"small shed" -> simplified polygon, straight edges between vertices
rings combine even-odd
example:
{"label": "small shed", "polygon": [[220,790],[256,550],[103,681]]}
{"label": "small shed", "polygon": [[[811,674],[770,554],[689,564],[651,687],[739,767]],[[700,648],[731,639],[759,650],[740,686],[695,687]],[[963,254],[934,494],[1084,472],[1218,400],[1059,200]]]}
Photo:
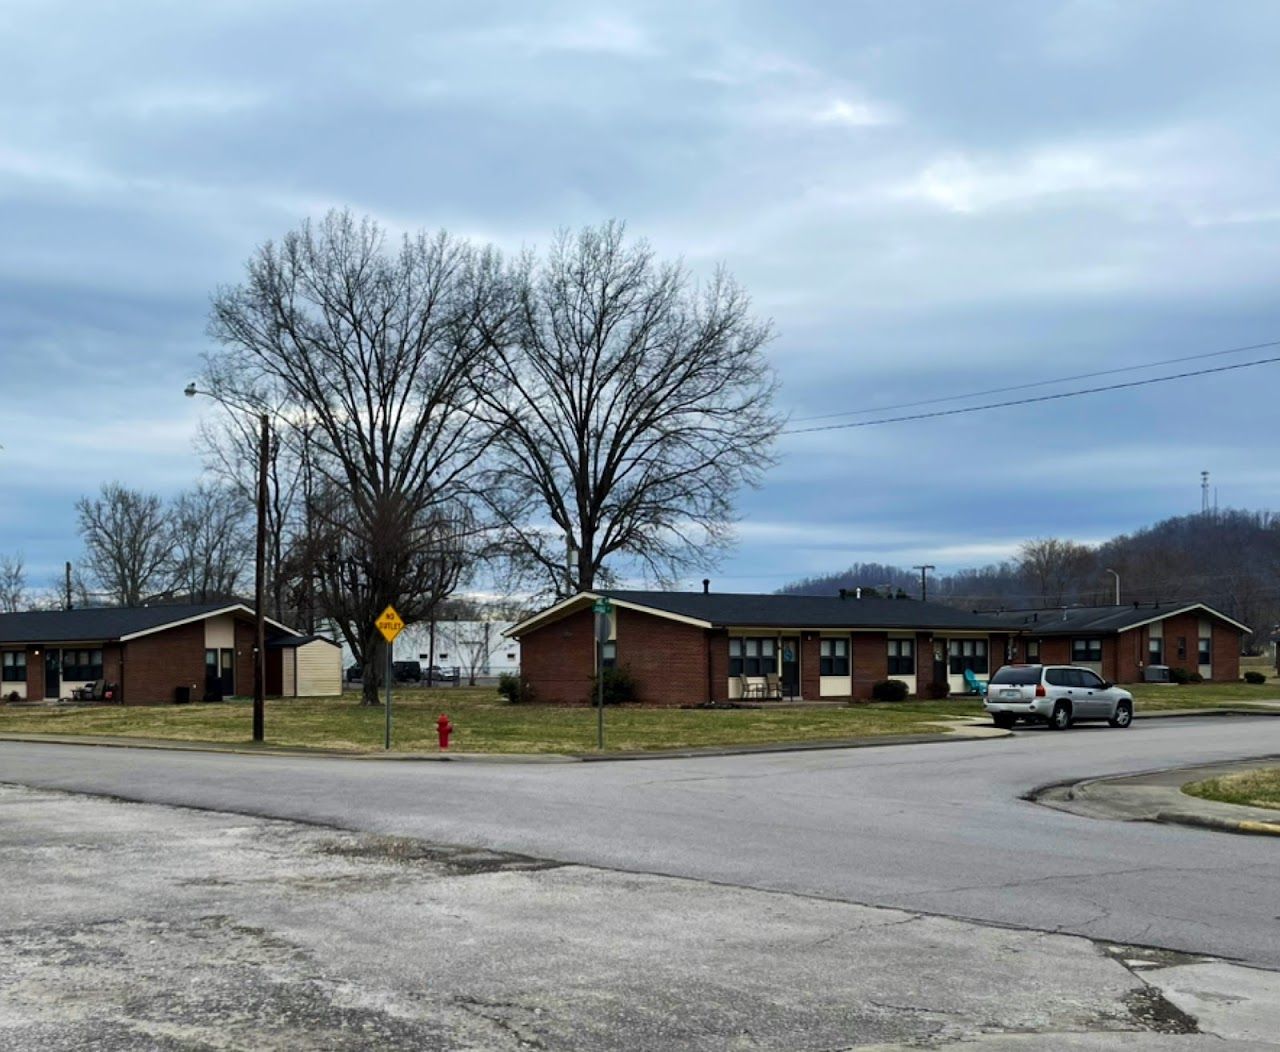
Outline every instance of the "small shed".
{"label": "small shed", "polygon": [[341,646],[333,640],[319,635],[277,637],[267,642],[266,681],[266,693],[271,696],[289,697],[339,696],[342,692]]}

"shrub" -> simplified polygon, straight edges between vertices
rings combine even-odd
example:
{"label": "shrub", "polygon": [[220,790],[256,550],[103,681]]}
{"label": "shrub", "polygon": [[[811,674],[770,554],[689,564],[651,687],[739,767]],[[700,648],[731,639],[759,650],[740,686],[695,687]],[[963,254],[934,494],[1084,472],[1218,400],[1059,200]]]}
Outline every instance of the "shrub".
{"label": "shrub", "polygon": [[1265,674],[1257,671],[1250,670],[1245,672],[1243,677],[1245,682],[1250,684],[1259,685],[1265,684],[1266,680]]}
{"label": "shrub", "polygon": [[20,696],[16,690],[11,690],[7,696],[6,694],[5,700],[9,702],[16,702],[20,700]]}
{"label": "shrub", "polygon": [[1192,684],[1198,684],[1204,682],[1204,677],[1197,672],[1188,673],[1187,681]]}
{"label": "shrub", "polygon": [[[603,704],[611,705],[635,701],[637,696],[637,684],[629,668],[623,667],[605,668],[603,675]],[[599,687],[599,677],[592,677],[591,704],[595,704]]]}
{"label": "shrub", "polygon": [[901,680],[891,679],[875,682],[872,688],[872,696],[873,700],[889,702],[905,700],[908,694],[908,685]]}
{"label": "shrub", "polygon": [[941,700],[945,699],[949,696],[950,690],[948,683],[935,683],[931,682],[925,689],[925,693],[927,697],[933,700]]}
{"label": "shrub", "polygon": [[1190,680],[1190,675],[1186,669],[1182,667],[1175,667],[1170,669],[1170,681],[1176,684],[1187,684]]}
{"label": "shrub", "polygon": [[508,673],[502,673],[499,677],[497,688],[499,694],[508,704],[531,703],[535,702],[535,692],[529,681],[516,674]]}

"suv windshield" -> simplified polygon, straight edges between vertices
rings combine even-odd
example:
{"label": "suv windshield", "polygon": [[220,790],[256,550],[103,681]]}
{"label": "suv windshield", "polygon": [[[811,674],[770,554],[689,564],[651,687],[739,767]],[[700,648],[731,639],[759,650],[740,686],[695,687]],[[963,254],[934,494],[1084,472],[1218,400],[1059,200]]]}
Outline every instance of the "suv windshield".
{"label": "suv windshield", "polygon": [[1033,685],[1039,683],[1041,666],[1007,666],[998,670],[990,680],[990,684],[1023,685]]}

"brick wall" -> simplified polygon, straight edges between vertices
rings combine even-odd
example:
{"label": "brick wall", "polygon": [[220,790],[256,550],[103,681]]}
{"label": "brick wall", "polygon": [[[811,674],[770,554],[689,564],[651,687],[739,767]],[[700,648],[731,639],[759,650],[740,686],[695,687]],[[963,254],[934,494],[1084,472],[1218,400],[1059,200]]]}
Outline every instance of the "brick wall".
{"label": "brick wall", "polygon": [[[698,704],[708,699],[708,640],[706,630],[699,627],[619,608],[616,614],[617,665],[629,669],[637,683],[637,701],[655,705],[679,705]],[[727,635],[723,639],[727,677]]]}
{"label": "brick wall", "polygon": [[1216,682],[1227,682],[1240,680],[1240,653],[1242,633],[1237,629],[1215,621],[1212,626],[1212,679]]}
{"label": "brick wall", "polygon": [[[122,681],[123,646],[118,643],[108,643],[103,645],[103,679],[106,685],[114,684],[119,688]],[[115,701],[121,700],[118,692]]]}
{"label": "brick wall", "polygon": [[915,641],[916,681],[917,690],[916,696],[920,698],[928,698],[928,687],[932,683],[934,671],[933,638],[932,633],[917,633]]}
{"label": "brick wall", "polygon": [[537,702],[553,704],[588,704],[594,668],[594,646],[593,615],[589,607],[521,636],[521,675],[533,688]]}
{"label": "brick wall", "polygon": [[[1163,619],[1164,647],[1164,663],[1172,668],[1183,668],[1190,673],[1196,672],[1198,664],[1197,654],[1199,630],[1199,615],[1193,612]],[[1185,651],[1179,652],[1179,639],[1185,640]]]}
{"label": "brick wall", "polygon": [[1040,646],[1040,664],[1071,664],[1071,639],[1067,637],[1046,637],[1041,639]]}
{"label": "brick wall", "polygon": [[[1143,678],[1143,670],[1149,658],[1148,643],[1148,629],[1144,626],[1120,633],[1114,640],[1114,658],[1110,665],[1104,664],[1104,677],[1116,683],[1130,683],[1141,682]],[[1108,644],[1112,640],[1104,640],[1104,656]]]}
{"label": "brick wall", "polygon": [[198,621],[132,640],[124,644],[123,702],[130,704],[173,702],[176,687],[196,685],[191,695],[197,701],[203,696],[205,672],[204,659],[204,622]]}
{"label": "brick wall", "polygon": [[801,634],[800,645],[800,689],[801,697],[806,700],[817,700],[821,698],[820,675],[820,638],[817,633],[809,632]]}
{"label": "brick wall", "polygon": [[888,678],[887,663],[887,633],[859,633],[854,636],[852,670],[852,692],[854,699],[871,699],[873,684]]}
{"label": "brick wall", "polygon": [[28,647],[26,651],[27,671],[27,687],[26,698],[30,700],[38,700],[44,698],[44,688],[45,680],[44,673],[45,647]]}
{"label": "brick wall", "polygon": [[727,631],[715,630],[708,633],[709,661],[710,665],[709,678],[709,699],[717,701],[727,701],[729,694],[728,687],[729,639]]}

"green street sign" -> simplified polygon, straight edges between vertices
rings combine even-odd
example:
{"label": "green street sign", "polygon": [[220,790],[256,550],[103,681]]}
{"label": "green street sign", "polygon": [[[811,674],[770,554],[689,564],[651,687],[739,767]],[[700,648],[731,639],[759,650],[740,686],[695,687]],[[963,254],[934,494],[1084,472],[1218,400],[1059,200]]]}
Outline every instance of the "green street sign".
{"label": "green street sign", "polygon": [[612,602],[606,597],[599,597],[593,604],[593,612],[604,615],[612,613]]}

